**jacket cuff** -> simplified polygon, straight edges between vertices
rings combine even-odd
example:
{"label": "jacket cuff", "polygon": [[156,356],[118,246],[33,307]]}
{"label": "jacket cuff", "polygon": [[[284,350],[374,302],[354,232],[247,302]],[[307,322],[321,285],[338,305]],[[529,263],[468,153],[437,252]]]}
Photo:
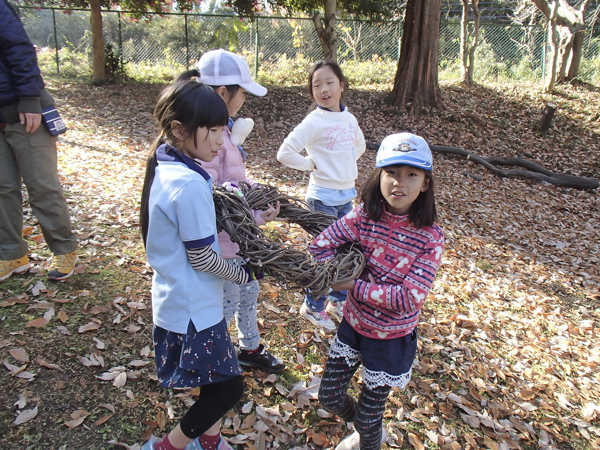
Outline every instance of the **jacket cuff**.
{"label": "jacket cuff", "polygon": [[252,213],[256,223],[258,226],[265,225],[266,223],[262,214],[262,211],[260,210],[251,210]]}
{"label": "jacket cuff", "polygon": [[42,109],[40,101],[40,97],[21,97],[19,100],[18,109],[17,107],[19,113],[35,113],[40,114],[42,113]]}

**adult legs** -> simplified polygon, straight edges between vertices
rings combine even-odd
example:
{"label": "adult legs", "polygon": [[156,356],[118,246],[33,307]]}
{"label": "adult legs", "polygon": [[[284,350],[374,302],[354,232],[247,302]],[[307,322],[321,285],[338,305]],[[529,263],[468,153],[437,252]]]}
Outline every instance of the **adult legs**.
{"label": "adult legs", "polygon": [[4,139],[12,150],[18,169],[29,194],[29,203],[39,223],[46,242],[53,254],[58,255],[63,255],[74,252],[77,247],[77,239],[72,230],[69,211],[58,176],[57,167],[57,161],[56,138],[50,135],[42,125],[33,133],[26,133],[24,125],[18,123],[7,124],[4,128]]}
{"label": "adult legs", "polygon": [[15,156],[11,147],[6,139],[5,126],[0,128],[0,260],[14,260],[22,257],[27,254],[28,249],[27,244],[22,238],[23,222],[22,196],[21,189],[21,177]]}

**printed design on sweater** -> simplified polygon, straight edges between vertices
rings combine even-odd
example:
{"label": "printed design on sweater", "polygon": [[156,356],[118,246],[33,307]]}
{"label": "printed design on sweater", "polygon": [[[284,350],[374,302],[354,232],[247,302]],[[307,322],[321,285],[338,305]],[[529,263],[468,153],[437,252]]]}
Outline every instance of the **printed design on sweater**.
{"label": "printed design on sweater", "polygon": [[[343,150],[347,147],[353,149],[355,140],[353,128],[351,124],[347,129],[337,124],[332,128],[327,128],[325,131],[325,135],[327,142],[327,149],[330,150],[338,149],[339,150]],[[337,144],[343,144],[341,146]]]}
{"label": "printed design on sweater", "polygon": [[[405,216],[395,216],[385,212],[381,220],[376,221],[369,219],[361,205],[322,232],[311,245],[310,250],[320,262],[333,257],[337,248],[347,242],[356,241],[360,242],[367,259],[367,264],[364,275],[356,281],[354,289],[349,292],[345,317],[352,327],[362,335],[379,339],[390,339],[403,336],[411,332],[418,324],[421,308],[430,290],[440,264],[444,244],[442,231],[437,224],[420,229],[412,227]],[[371,282],[367,274],[374,278],[375,282]]]}

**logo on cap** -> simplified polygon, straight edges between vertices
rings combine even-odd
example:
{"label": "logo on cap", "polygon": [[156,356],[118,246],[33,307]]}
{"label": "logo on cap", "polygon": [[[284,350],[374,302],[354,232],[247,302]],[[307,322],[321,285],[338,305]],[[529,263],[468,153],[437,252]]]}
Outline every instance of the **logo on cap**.
{"label": "logo on cap", "polygon": [[415,151],[417,150],[417,147],[413,148],[410,143],[405,141],[399,144],[391,150],[394,151],[403,152],[403,153]]}

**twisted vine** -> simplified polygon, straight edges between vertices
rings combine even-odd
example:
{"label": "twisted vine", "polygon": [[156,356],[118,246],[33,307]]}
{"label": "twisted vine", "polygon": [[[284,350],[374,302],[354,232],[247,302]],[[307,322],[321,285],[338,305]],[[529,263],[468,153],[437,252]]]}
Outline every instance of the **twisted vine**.
{"label": "twisted vine", "polygon": [[313,295],[319,296],[327,292],[331,285],[357,278],[363,271],[366,261],[363,253],[358,243],[349,243],[338,249],[334,258],[321,263],[315,261],[306,248],[302,250],[274,242],[256,224],[250,209],[266,210],[269,206],[280,202],[280,217],[297,224],[314,237],[327,227],[336,221],[336,217],[314,210],[307,202],[280,192],[276,187],[260,184],[251,186],[243,181],[240,188],[244,194],[244,198],[221,187],[214,187],[213,194],[219,231],[223,230],[228,233],[232,241],[239,245],[241,255],[255,272],[269,274],[279,283],[289,288],[311,289]]}

